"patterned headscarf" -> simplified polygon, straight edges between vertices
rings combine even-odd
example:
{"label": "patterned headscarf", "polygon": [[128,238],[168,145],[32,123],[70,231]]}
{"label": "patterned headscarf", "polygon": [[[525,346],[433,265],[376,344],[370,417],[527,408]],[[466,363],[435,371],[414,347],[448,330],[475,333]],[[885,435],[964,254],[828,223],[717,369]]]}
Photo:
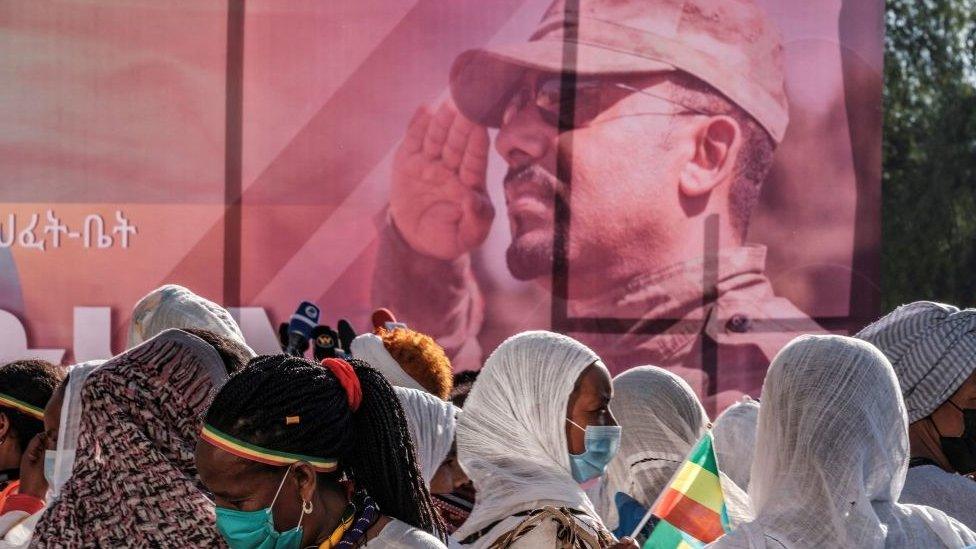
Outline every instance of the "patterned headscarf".
{"label": "patterned headscarf", "polygon": [[201,339],[180,330],[170,330],[112,359],[90,374],[82,390],[83,408],[74,471],[58,498],[44,514],[36,528],[32,547],[164,547],[205,547],[224,546],[214,520],[214,505],[200,488],[194,461],[194,449],[199,427],[198,419],[209,403],[212,395],[228,378],[218,353]]}
{"label": "patterned headscarf", "polygon": [[862,330],[855,336],[871,343],[884,353],[895,370],[907,410],[909,424],[928,416],[949,399],[976,369],[976,309],[961,309],[948,304],[920,301],[902,306]]}
{"label": "patterned headscarf", "polygon": [[179,285],[168,284],[154,290],[142,298],[134,307],[128,337],[128,348],[134,347],[152,338],[167,329],[199,328],[208,330],[226,338],[231,339],[247,347],[242,331],[226,309],[206,299]]}

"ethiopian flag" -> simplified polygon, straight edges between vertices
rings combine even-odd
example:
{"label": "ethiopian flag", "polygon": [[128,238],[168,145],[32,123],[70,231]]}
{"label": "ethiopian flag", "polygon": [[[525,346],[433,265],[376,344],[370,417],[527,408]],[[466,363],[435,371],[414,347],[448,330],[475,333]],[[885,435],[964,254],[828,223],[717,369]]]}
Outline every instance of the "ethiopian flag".
{"label": "ethiopian flag", "polygon": [[724,535],[730,529],[728,516],[718,473],[711,432],[709,430],[696,445],[653,507],[651,513],[658,521],[650,536],[644,544],[642,549],[681,549],[700,548]]}

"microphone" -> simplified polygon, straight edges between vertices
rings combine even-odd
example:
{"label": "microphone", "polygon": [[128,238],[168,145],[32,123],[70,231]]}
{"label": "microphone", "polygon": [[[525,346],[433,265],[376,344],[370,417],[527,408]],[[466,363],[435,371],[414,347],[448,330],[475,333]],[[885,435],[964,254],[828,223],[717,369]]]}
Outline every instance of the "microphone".
{"label": "microphone", "polygon": [[288,335],[287,344],[284,350],[286,354],[294,356],[303,357],[309,345],[309,340],[312,331],[318,323],[320,312],[318,307],[314,304],[304,300],[298,307],[295,313],[292,315],[288,324],[287,335]]}
{"label": "microphone", "polygon": [[388,322],[396,322],[396,319],[393,313],[388,308],[382,307],[377,309],[372,313],[371,320],[374,331],[384,327]]}
{"label": "microphone", "polygon": [[339,347],[339,334],[326,325],[319,325],[314,328],[311,333],[313,355],[316,362],[320,362],[327,358],[346,358]]}
{"label": "microphone", "polygon": [[357,335],[350,323],[344,319],[340,319],[337,324],[338,340],[344,353],[351,356],[351,344]]}
{"label": "microphone", "polygon": [[407,324],[397,321],[395,316],[389,309],[381,307],[372,313],[371,320],[373,326],[374,332],[382,328],[389,330],[393,330],[399,328],[407,328]]}

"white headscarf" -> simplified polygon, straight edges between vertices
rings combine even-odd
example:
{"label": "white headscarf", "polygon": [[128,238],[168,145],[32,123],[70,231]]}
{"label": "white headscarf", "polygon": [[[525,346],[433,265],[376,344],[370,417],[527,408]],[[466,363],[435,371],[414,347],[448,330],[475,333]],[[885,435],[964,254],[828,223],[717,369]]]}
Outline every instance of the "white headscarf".
{"label": "white headscarf", "polygon": [[651,506],[707,428],[708,420],[707,413],[691,388],[683,379],[663,369],[651,365],[630,369],[613,379],[614,394],[609,407],[622,429],[620,450],[607,469],[605,495],[599,509],[606,524],[616,526],[618,521],[614,499],[616,492],[627,493],[647,509]]}
{"label": "white headscarf", "polygon": [[904,481],[908,462],[907,417],[895,375],[884,354],[866,342],[842,336],[800,336],[784,348],[772,362],[763,385],[757,431],[756,450],[749,491],[757,518],[717,541],[713,547],[856,547],[860,548],[965,546],[976,543],[976,535],[957,521],[930,507],[897,504]]}
{"label": "white headscarf", "polygon": [[437,470],[450,452],[455,437],[457,409],[452,404],[423,391],[400,387],[394,387],[405,414],[425,482],[429,486]]}
{"label": "white headscarf", "polygon": [[759,411],[759,403],[746,396],[743,400],[726,409],[716,420],[712,430],[714,438],[716,457],[719,469],[744,490],[748,488],[753,457],[755,451],[756,429]]}
{"label": "white headscarf", "polygon": [[385,347],[382,338],[372,333],[365,333],[356,337],[350,345],[350,351],[354,358],[365,361],[372,367],[381,372],[391,385],[398,387],[403,387],[423,391],[427,391],[421,384],[403,370]]}
{"label": "white headscarf", "polygon": [[976,369],[976,309],[959,309],[951,305],[921,301],[901,306],[859,332],[856,337],[871,343],[883,352],[891,363],[899,381],[907,410],[909,424],[928,416],[949,399],[963,383]]}
{"label": "white headscarf", "polygon": [[152,291],[140,300],[134,307],[128,337],[128,348],[130,349],[154,337],[167,329],[197,328],[208,330],[244,345],[253,357],[253,351],[246,345],[242,331],[226,309],[206,299],[179,285],[169,284]]}
{"label": "white headscarf", "polygon": [[503,342],[489,357],[470,393],[458,422],[457,447],[460,464],[477,489],[477,500],[470,517],[455,534],[460,540],[497,521],[529,508],[534,501],[547,500],[597,516],[589,499],[572,477],[565,429],[568,400],[580,375],[586,367],[600,360],[596,353],[568,336],[542,331],[520,333]]}
{"label": "white headscarf", "polygon": [[70,366],[66,382],[60,416],[53,481],[49,489],[52,499],[57,497],[61,489],[70,477],[74,464],[82,411],[81,391],[89,374],[107,361],[104,360],[94,360]]}

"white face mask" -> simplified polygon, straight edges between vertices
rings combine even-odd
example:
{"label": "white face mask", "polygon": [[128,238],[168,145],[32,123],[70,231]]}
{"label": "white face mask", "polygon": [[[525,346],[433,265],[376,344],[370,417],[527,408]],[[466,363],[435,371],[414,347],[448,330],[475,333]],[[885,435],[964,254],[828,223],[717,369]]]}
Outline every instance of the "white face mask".
{"label": "white face mask", "polygon": [[[45,450],[44,475],[49,487],[49,491],[57,493],[69,477],[74,465],[76,450],[65,450],[60,454],[61,462],[58,463],[59,452],[52,450]],[[58,467],[65,472],[63,478],[57,478]]]}
{"label": "white face mask", "polygon": [[45,450],[44,467],[44,475],[49,487],[53,487],[54,481],[54,475],[57,456],[57,452],[52,450]]}

